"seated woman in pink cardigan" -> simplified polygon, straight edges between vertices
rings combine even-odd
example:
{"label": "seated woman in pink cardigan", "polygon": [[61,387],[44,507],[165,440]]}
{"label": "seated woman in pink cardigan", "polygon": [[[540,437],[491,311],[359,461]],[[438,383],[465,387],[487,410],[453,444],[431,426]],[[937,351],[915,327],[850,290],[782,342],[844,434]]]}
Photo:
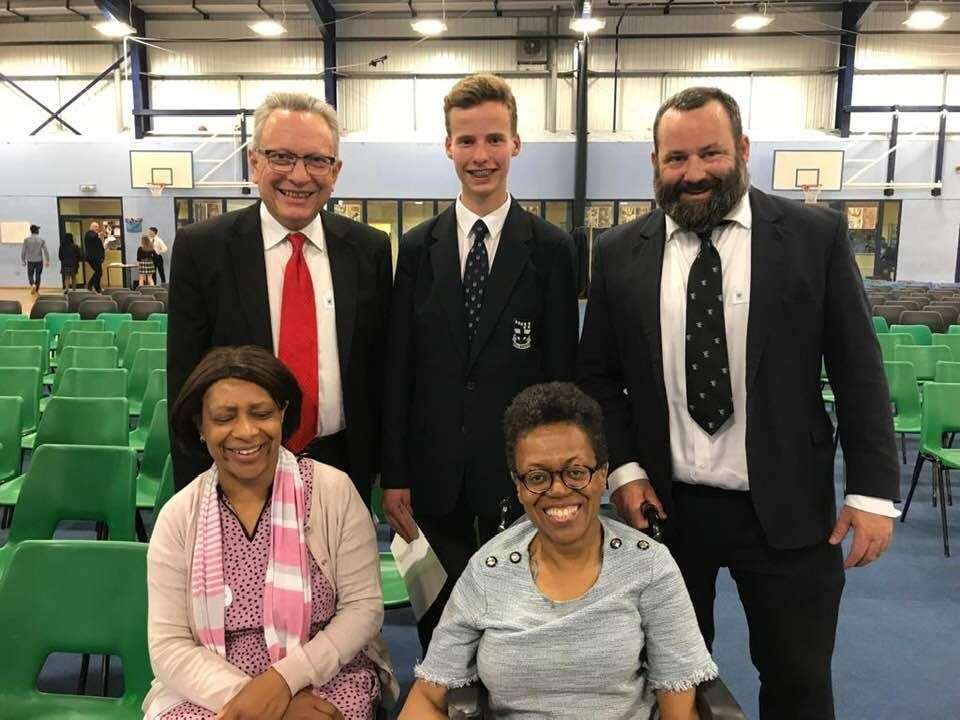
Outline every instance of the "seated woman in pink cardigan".
{"label": "seated woman in pink cardigan", "polygon": [[147,720],[190,720],[215,717],[224,720],[371,720],[379,704],[392,705],[398,690],[379,633],[383,615],[377,544],[371,518],[348,476],[338,470],[305,458],[300,460],[280,445],[295,430],[300,418],[301,394],[294,376],[272,354],[256,346],[214,348],[194,369],[173,406],[170,419],[174,440],[189,448],[200,439],[213,459],[213,465],[166,504],[157,520],[148,551],[149,651],[156,678],[143,706]]}

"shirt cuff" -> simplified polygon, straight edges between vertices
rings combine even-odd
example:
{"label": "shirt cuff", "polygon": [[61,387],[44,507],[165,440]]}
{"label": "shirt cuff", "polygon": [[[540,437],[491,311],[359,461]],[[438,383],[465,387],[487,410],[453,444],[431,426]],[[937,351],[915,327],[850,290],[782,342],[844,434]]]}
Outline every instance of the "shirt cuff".
{"label": "shirt cuff", "polygon": [[864,511],[892,518],[898,518],[902,513],[894,507],[893,501],[888,499],[854,494],[850,494],[845,496],[845,504],[855,509]]}
{"label": "shirt cuff", "polygon": [[288,686],[292,697],[306,687],[312,684],[311,672],[312,666],[302,646],[292,649],[286,656],[276,662],[272,666],[283,678]]}
{"label": "shirt cuff", "polygon": [[608,475],[607,482],[608,488],[611,493],[617,490],[624,485],[635,480],[650,480],[644,469],[636,462],[629,462],[620,466]]}

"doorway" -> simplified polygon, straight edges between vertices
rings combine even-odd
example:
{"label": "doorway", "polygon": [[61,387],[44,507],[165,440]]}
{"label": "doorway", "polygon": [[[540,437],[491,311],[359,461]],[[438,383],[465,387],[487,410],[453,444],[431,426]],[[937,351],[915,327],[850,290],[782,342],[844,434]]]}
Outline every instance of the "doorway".
{"label": "doorway", "polygon": [[[105,247],[103,287],[128,287],[127,275],[122,266],[126,263],[125,240],[125,230],[123,219],[122,199],[118,197],[93,198],[83,197],[58,197],[59,228],[61,240],[68,233],[72,235],[74,243],[83,249],[83,239],[92,222],[96,221],[107,234],[101,238]],[[84,286],[92,274],[92,268],[84,261],[80,266],[75,281],[77,287]]]}

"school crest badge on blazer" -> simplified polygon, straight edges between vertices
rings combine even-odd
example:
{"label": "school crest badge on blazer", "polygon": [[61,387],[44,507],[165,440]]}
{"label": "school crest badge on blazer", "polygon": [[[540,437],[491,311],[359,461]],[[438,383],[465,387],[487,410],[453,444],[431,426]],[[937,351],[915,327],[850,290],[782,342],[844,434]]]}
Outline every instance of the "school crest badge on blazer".
{"label": "school crest badge on blazer", "polygon": [[518,318],[514,318],[512,342],[513,347],[519,350],[527,350],[531,348],[533,343],[532,326],[532,320],[527,320]]}

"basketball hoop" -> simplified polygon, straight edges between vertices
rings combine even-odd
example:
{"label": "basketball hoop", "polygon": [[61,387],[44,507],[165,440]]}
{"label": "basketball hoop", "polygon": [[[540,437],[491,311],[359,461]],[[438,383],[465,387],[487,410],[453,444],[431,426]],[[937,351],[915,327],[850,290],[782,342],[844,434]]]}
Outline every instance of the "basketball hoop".
{"label": "basketball hoop", "polygon": [[157,198],[161,197],[166,185],[165,183],[147,183],[146,187],[148,188],[150,192],[153,197]]}
{"label": "basketball hoop", "polygon": [[804,194],[804,202],[808,204],[816,204],[822,187],[820,184],[811,185],[805,184],[801,186],[801,188]]}

